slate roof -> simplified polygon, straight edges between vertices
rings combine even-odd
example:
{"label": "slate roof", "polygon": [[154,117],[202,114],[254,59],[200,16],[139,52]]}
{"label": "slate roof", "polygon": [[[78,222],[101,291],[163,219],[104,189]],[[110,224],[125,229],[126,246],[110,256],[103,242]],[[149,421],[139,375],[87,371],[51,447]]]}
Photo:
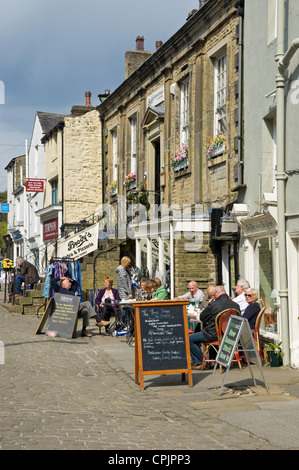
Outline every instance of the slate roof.
{"label": "slate roof", "polygon": [[59,124],[59,123],[64,121],[64,115],[42,112],[38,111],[37,114],[38,117],[44,134],[48,134],[51,130]]}

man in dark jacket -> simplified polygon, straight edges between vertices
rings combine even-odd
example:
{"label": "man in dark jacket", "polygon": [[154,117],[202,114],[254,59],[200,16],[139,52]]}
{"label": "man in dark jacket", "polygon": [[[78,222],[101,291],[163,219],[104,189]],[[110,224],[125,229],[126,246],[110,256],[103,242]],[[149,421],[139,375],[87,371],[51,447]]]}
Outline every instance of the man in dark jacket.
{"label": "man in dark jacket", "polygon": [[18,297],[22,295],[21,287],[23,282],[27,285],[31,285],[37,283],[40,278],[38,274],[37,270],[35,266],[29,262],[24,260],[22,257],[18,257],[16,262],[17,264],[17,274],[15,280],[15,296]]}
{"label": "man in dark jacket", "polygon": [[232,308],[238,310],[240,313],[240,308],[238,304],[231,300],[226,293],[223,286],[215,286],[215,301],[209,303],[207,307],[201,312],[200,316],[203,326],[201,331],[189,335],[190,348],[192,364],[192,369],[200,369],[203,359],[202,349],[198,346],[198,343],[208,341],[217,341],[217,335],[215,321],[217,315],[224,310]]}

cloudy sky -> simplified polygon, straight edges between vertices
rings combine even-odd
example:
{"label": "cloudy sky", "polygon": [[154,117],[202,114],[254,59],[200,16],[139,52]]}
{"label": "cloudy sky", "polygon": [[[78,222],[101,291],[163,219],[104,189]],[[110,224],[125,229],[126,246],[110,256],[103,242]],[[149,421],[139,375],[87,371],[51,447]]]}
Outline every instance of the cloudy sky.
{"label": "cloudy sky", "polygon": [[[11,0],[7,2],[1,2],[0,15],[0,191],[6,190],[6,173],[4,169],[11,159],[25,153],[25,139],[30,142],[36,110],[41,111],[69,114],[73,105],[85,104],[85,91],[89,90],[92,94],[91,101],[93,106],[99,104],[97,95],[107,89],[112,91],[124,81],[124,55],[127,50],[135,49],[137,35],[144,36],[146,50],[154,51],[156,40],[166,41],[183,25],[189,12],[198,8],[199,0],[50,0]],[[4,98],[2,92],[4,84]]]}

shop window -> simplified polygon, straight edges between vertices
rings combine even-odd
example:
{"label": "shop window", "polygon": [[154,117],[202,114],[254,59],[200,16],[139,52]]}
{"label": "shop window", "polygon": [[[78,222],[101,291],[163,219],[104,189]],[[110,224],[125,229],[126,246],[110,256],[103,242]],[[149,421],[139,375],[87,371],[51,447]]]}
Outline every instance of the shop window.
{"label": "shop window", "polygon": [[257,241],[258,258],[258,282],[259,294],[261,302],[266,307],[262,325],[261,324],[261,329],[270,332],[277,333],[277,318],[276,305],[275,307],[277,293],[274,276],[275,270],[275,253],[274,238],[264,238]]}

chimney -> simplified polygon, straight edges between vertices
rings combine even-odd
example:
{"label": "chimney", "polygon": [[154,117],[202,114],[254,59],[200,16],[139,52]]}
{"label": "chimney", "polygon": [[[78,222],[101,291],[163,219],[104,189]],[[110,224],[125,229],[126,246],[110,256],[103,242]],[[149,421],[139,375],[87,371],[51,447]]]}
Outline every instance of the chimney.
{"label": "chimney", "polygon": [[91,103],[90,99],[91,97],[91,93],[90,91],[86,91],[85,94],[86,99],[86,103],[85,106],[90,107],[91,107]]}
{"label": "chimney", "polygon": [[144,51],[144,36],[140,36],[138,35],[136,39],[136,50],[140,51]]}
{"label": "chimney", "polygon": [[162,40],[157,40],[156,43],[156,50],[157,50],[161,47],[163,43]]}

